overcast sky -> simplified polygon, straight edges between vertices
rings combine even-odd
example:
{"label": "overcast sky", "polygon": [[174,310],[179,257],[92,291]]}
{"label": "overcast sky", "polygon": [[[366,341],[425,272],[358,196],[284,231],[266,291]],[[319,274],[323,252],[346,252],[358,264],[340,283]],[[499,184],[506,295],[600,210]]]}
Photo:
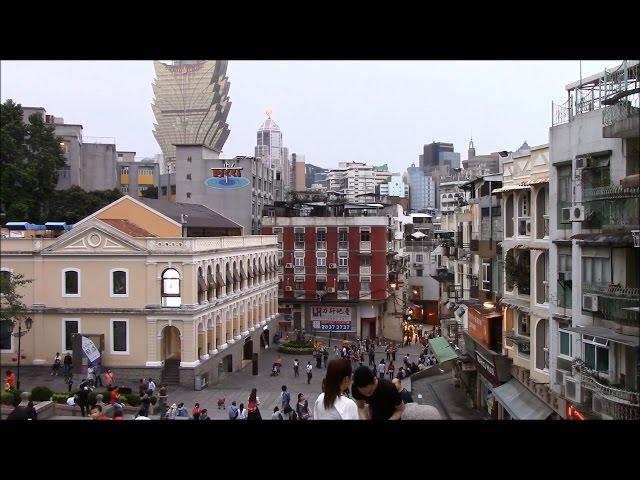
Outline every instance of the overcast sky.
{"label": "overcast sky", "polygon": [[[231,132],[223,150],[223,156],[253,155],[257,130],[265,118],[264,110],[270,108],[283,133],[283,141],[290,151],[305,154],[307,163],[326,167],[337,166],[338,161],[362,161],[376,165],[387,163],[392,171],[402,171],[418,160],[423,144],[435,141],[451,142],[464,160],[471,132],[478,154],[517,149],[525,139],[532,146],[547,143],[551,117],[551,101],[564,102],[566,98],[565,85],[580,78],[580,61],[230,61],[227,73],[231,84],[229,94],[232,104],[228,119]],[[138,156],[150,156],[161,152],[152,133],[154,118],[151,108],[154,71],[151,61],[2,61],[1,65],[0,90],[2,102],[9,98],[25,106],[40,106],[69,123],[82,124],[85,136],[115,137],[117,150],[136,151]],[[620,61],[582,61],[582,77],[619,65]]]}

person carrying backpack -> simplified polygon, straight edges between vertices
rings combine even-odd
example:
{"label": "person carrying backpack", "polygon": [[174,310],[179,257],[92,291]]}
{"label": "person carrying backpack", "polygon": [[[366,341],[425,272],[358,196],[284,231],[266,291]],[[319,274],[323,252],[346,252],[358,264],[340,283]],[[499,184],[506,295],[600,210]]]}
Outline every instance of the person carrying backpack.
{"label": "person carrying backpack", "polygon": [[247,420],[262,420],[260,411],[258,407],[260,403],[257,394],[257,389],[253,388],[250,395],[248,399],[248,403],[247,407],[248,413]]}
{"label": "person carrying backpack", "polygon": [[281,401],[281,408],[283,412],[287,409],[285,408],[290,405],[290,394],[287,390],[286,384],[282,386]]}
{"label": "person carrying backpack", "polygon": [[234,401],[233,400],[228,410],[229,419],[232,420],[237,420],[239,416],[239,411],[237,407],[236,406],[236,402]]}

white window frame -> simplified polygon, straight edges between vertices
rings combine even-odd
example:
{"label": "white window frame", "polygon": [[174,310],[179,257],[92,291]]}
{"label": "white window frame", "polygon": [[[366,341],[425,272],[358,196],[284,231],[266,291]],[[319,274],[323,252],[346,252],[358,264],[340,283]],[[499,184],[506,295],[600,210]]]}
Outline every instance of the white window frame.
{"label": "white window frame", "polygon": [[[9,335],[10,339],[10,348],[8,349],[0,349],[1,354],[2,353],[14,353],[16,347],[14,343],[14,338],[16,338],[12,335]],[[13,277],[13,270],[9,268],[5,267],[4,267],[0,269],[0,271],[6,271],[10,272],[11,277]]]}
{"label": "white window frame", "polygon": [[[360,279],[360,290],[363,292],[368,292],[370,295],[371,291],[371,277],[369,276],[361,276]],[[368,290],[364,290],[362,287],[362,283],[364,282],[368,282],[369,286],[369,288]]]}
{"label": "white window frame", "polygon": [[[1,269],[0,267],[0,272],[9,272],[9,276],[10,280],[10,282],[13,276],[13,269],[6,267],[2,267]],[[0,295],[4,296],[3,292],[2,294],[1,292]]]}
{"label": "white window frame", "polygon": [[[109,271],[109,290],[111,298],[124,298],[129,297],[129,291],[130,286],[129,277],[129,270],[125,268],[114,268]],[[114,294],[113,276],[114,272],[118,271],[124,271],[126,276],[125,278],[126,282],[126,294]]]}
{"label": "white window frame", "polygon": [[[115,355],[130,355],[130,327],[128,318],[110,318],[110,329],[109,333],[110,345],[110,354]],[[114,351],[114,335],[113,328],[116,321],[120,322],[124,321],[126,324],[126,351]]]}
{"label": "white window frame", "polygon": [[[81,297],[81,270],[77,268],[66,268],[61,271],[61,297]],[[66,288],[65,273],[68,271],[73,271],[78,273],[78,294],[66,294]]]}
{"label": "white window frame", "polygon": [[301,252],[297,251],[295,252],[294,253],[294,266],[297,266],[304,267],[304,251]]}
{"label": "white window frame", "polygon": [[[612,350],[610,347],[610,341],[606,339],[599,337],[588,335],[583,335],[582,340],[582,357],[584,362],[586,363],[586,359],[585,344],[589,344],[594,346],[595,362],[594,368],[600,375],[604,375],[609,376],[609,372],[611,371],[611,358]],[[597,370],[598,347],[607,349],[607,358],[608,368],[606,372]],[[605,343],[598,342],[595,340],[599,338],[605,342]],[[593,339],[587,339],[587,337],[591,337]]]}
{"label": "white window frame", "polygon": [[[559,328],[558,331],[558,357],[564,359],[569,360],[573,360],[573,337],[572,332]],[[560,338],[561,334],[569,334],[569,351],[570,349],[569,355],[563,354],[561,351],[561,347],[562,343]]]}
{"label": "white window frame", "polygon": [[482,284],[480,287],[481,290],[487,292],[491,290],[489,290],[484,288],[484,283],[487,283],[492,284],[492,279],[488,277],[488,271],[491,267],[491,263],[489,262],[482,262],[481,266],[482,268],[482,278],[481,282]]}
{"label": "white window frame", "polygon": [[77,333],[80,334],[81,332],[81,318],[74,318],[62,317],[61,320],[61,324],[62,330],[61,335],[62,337],[61,342],[61,346],[60,353],[72,353],[72,350],[66,350],[66,322],[75,321],[77,324]]}
{"label": "white window frame", "polygon": [[327,260],[327,252],[325,251],[317,251],[316,254],[316,258],[317,262],[316,265],[326,267],[327,265],[326,258]]}

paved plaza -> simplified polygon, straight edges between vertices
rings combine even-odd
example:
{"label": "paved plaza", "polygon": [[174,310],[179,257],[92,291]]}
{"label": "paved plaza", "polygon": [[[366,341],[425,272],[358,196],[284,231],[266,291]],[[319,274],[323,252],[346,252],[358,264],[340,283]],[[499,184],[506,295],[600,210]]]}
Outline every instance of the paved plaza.
{"label": "paved plaza", "polygon": [[[235,400],[237,406],[241,403],[247,404],[248,397],[252,388],[256,388],[261,402],[260,409],[263,419],[270,419],[274,406],[280,406],[281,386],[286,385],[291,395],[292,406],[296,402],[298,393],[303,393],[309,402],[310,409],[321,392],[321,383],[325,373],[325,368],[317,369],[313,355],[298,355],[281,354],[283,364],[280,375],[276,377],[270,375],[273,364],[278,353],[277,346],[272,344],[270,348],[263,350],[260,354],[258,375],[253,376],[251,363],[239,371],[228,374],[219,384],[197,391],[174,385],[168,386],[168,404],[183,402],[190,412],[195,402],[199,402],[202,408],[207,408],[211,419],[228,419],[227,410],[217,408],[218,399],[225,398],[227,407]],[[406,380],[402,382],[412,391],[415,403],[434,405],[440,412],[443,419],[481,419],[482,415],[477,411],[466,407],[464,393],[458,388],[454,387],[450,368],[444,368],[443,373],[418,380],[412,384]],[[46,386],[57,392],[62,392],[67,390],[62,378],[43,374],[38,375],[26,374],[21,377],[22,390],[29,390],[37,385]],[[400,347],[396,355],[396,371],[402,365],[404,354],[409,353],[412,361],[417,361],[422,347],[413,344],[408,347]],[[305,369],[308,360],[312,362],[313,374],[311,383],[307,384]],[[294,357],[300,361],[300,375],[295,378],[293,370]],[[385,357],[384,348],[376,347],[376,364]],[[329,359],[337,358],[333,350],[334,345],[340,345],[340,340],[332,339]],[[122,385],[132,387],[133,391],[138,391],[136,385]],[[368,365],[368,357],[363,364]],[[80,380],[76,378],[76,387]]]}

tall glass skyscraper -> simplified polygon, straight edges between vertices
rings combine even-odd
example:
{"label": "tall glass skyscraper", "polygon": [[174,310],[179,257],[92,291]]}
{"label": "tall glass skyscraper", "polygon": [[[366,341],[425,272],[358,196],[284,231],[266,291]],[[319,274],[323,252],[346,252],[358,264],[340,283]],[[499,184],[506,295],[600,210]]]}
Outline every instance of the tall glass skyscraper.
{"label": "tall glass skyscraper", "polygon": [[268,117],[260,127],[257,133],[257,143],[255,149],[255,154],[256,158],[260,158],[270,167],[282,167],[283,159],[282,133],[279,127],[271,118],[271,111],[266,111]]}
{"label": "tall glass skyscraper", "polygon": [[156,120],[153,133],[162,151],[163,157],[170,172],[175,164],[175,144],[202,144],[220,153],[229,135],[229,129],[226,121],[231,104],[228,94],[230,83],[226,75],[227,61],[205,60],[178,60],[168,64],[154,60],[156,78],[153,84],[154,98],[152,107]]}

